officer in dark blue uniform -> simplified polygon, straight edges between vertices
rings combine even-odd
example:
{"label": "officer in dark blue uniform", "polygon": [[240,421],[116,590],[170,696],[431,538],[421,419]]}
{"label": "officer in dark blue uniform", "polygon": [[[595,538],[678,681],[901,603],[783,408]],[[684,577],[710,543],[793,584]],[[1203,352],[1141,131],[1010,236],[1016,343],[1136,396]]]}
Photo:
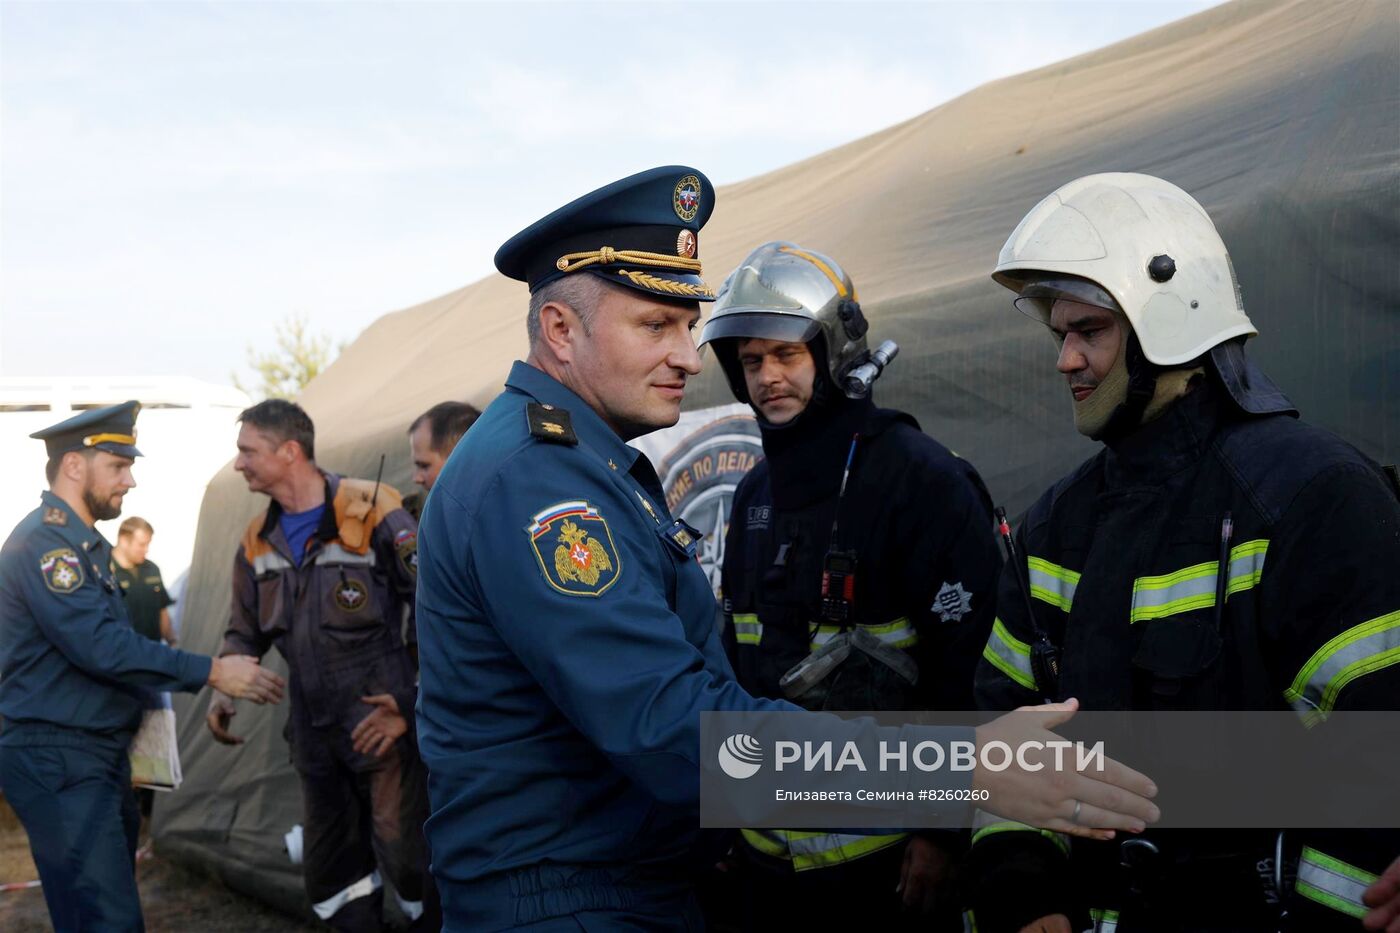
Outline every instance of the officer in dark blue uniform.
{"label": "officer in dark blue uniform", "polygon": [[111,546],[92,525],[118,515],[125,492],[133,487],[134,424],[140,405],[134,401],[82,413],[33,435],[47,444],[49,486],[38,508],[21,521],[0,550],[0,788],[25,827],[56,931],[143,931],[133,863],[140,815],[130,784],[128,745],[155,690],[197,691],[206,683],[229,695],[262,703],[280,700],[283,680],[246,658],[209,659],[147,640],[132,629],[111,569]]}
{"label": "officer in dark blue uniform", "polygon": [[714,206],[707,178],[688,167],[663,167],[616,182],[556,211],[504,244],[495,259],[502,273],[530,283],[530,361],[515,363],[505,388],[455,450],[439,476],[420,524],[418,628],[422,663],[419,731],[434,810],[426,826],[449,931],[513,928],[576,930],[576,923],[700,929],[702,922],[687,878],[698,827],[699,727],[701,710],[793,710],[793,706],[750,698],[736,685],[716,632],[714,595],[694,556],[699,533],[670,515],[653,465],[625,440],[677,421],[686,381],[701,368],[690,332],[713,293],[700,277],[697,235]]}

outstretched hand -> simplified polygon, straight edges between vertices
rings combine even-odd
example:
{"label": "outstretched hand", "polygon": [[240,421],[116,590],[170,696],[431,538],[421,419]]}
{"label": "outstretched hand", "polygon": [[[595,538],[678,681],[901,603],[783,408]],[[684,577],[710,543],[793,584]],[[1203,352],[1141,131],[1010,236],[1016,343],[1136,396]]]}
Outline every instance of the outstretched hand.
{"label": "outstretched hand", "polygon": [[1042,742],[1042,751],[1025,756],[1028,763],[1044,766],[1039,770],[1026,770],[1015,758],[1005,770],[995,771],[978,766],[974,773],[974,787],[989,792],[989,800],[980,807],[1005,818],[1075,836],[1104,840],[1113,838],[1117,829],[1139,832],[1160,818],[1160,811],[1150,800],[1158,790],[1148,777],[1108,757],[1103,770],[1093,773],[1085,771],[1056,771],[1045,743],[1065,740],[1050,730],[1069,720],[1079,708],[1078,700],[1072,698],[1063,703],[1020,708],[977,729],[978,751],[991,741],[1000,741],[1015,749],[1026,742]]}

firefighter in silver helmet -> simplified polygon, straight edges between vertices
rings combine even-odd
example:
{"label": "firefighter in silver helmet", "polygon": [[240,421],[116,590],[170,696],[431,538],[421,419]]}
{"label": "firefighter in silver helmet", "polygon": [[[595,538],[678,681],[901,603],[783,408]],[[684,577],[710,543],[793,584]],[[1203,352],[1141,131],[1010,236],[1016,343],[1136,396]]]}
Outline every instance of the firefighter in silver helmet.
{"label": "firefighter in silver helmet", "polygon": [[[992,625],[993,591],[1000,564],[992,531],[990,498],[974,468],[924,433],[909,414],[874,407],[869,382],[894,351],[889,344],[878,357],[867,349],[868,326],[851,279],[833,259],[792,243],[776,242],[759,247],[728,278],[700,338],[720,362],[735,397],[754,408],[766,457],[741,480],[735,492],[722,571],[725,644],[741,685],[756,695],[789,699],[810,709],[971,709],[973,672]],[[948,867],[966,842],[963,834],[936,831],[870,836],[745,829],[736,856],[745,887],[748,929],[836,929],[846,921],[885,928],[962,929],[955,905],[945,896]],[[833,668],[817,662],[839,653],[845,658]]]}
{"label": "firefighter in silver helmet", "polygon": [[[1071,397],[1075,427],[1104,447],[1035,502],[1016,530],[1018,559],[1002,571],[996,624],[977,672],[976,695],[984,709],[1007,709],[1044,697],[1077,696],[1087,709],[1296,711],[1301,726],[1319,726],[1333,710],[1400,707],[1400,577],[1400,505],[1382,469],[1341,439],[1300,422],[1290,401],[1244,354],[1244,339],[1254,335],[1224,242],[1206,212],[1189,194],[1167,181],[1141,174],[1099,174],[1069,182],[1035,206],[1006,241],[992,278],[1015,293],[1014,306],[1049,329]],[[1076,841],[1072,849],[1053,834],[991,823],[975,833],[970,857],[973,913],[979,931],[1110,931],[1320,930],[1360,928],[1362,879],[1382,870],[1395,853],[1393,840],[1374,833],[1303,831],[1285,834],[1283,848],[1297,871],[1259,872],[1258,865],[1275,863],[1278,832],[1243,830],[1157,831],[1112,842]],[[1061,657],[1056,672],[1033,668],[1028,647],[1039,632],[1048,633]]]}

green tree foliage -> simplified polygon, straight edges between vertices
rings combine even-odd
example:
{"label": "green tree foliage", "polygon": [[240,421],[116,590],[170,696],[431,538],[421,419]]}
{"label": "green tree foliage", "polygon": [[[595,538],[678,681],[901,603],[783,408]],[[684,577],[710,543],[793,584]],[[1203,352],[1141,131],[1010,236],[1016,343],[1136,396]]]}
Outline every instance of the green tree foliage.
{"label": "green tree foliage", "polygon": [[249,387],[243,384],[236,373],[231,376],[235,386],[258,400],[269,398],[292,398],[331,363],[343,345],[333,346],[331,338],[324,334],[310,334],[305,314],[293,314],[275,327],[276,350],[269,352],[259,352],[250,344],[247,349],[248,366],[258,375],[259,385]]}

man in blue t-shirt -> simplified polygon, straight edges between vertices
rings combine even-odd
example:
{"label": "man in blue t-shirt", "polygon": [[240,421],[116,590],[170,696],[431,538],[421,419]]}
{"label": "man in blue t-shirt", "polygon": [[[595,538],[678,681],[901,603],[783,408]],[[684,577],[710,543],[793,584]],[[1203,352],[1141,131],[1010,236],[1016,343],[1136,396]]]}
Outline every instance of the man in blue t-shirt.
{"label": "man in blue t-shirt", "polygon": [[[417,697],[413,608],[417,569],[417,525],[393,487],[323,472],[314,461],[314,427],[307,413],[293,402],[272,398],[242,412],[235,467],[253,492],[266,494],[272,501],[246,528],[234,559],[232,612],[221,653],[262,655],[275,645],[288,663],[293,687],[288,730],[293,763],[302,780],[305,836],[304,882],[314,911],[335,930],[378,930],[381,923],[381,873],[389,877],[401,908],[418,930],[439,929],[440,915],[429,873],[422,824],[427,815],[426,775],[417,751],[412,711]],[[229,730],[233,704],[217,702],[210,705],[208,725],[217,740],[231,745],[243,741]]]}

